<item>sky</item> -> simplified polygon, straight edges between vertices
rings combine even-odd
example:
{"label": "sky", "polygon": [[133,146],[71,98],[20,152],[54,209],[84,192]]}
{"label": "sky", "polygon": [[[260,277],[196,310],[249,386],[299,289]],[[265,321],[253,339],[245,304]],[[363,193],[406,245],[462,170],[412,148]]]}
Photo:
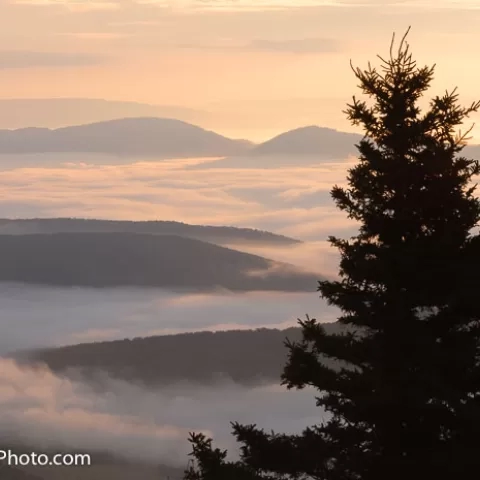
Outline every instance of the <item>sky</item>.
{"label": "sky", "polygon": [[[409,43],[419,64],[438,65],[432,95],[459,86],[460,100],[468,103],[480,97],[479,86],[480,69],[475,62],[480,36],[480,2],[444,0],[429,1],[329,0],[324,1],[306,0],[0,0],[0,99],[17,98],[95,98],[194,108],[211,114],[201,125],[230,136],[262,141],[284,130],[312,124],[353,131],[342,111],[356,90],[357,82],[350,68],[350,59],[358,66],[365,67],[368,61],[376,62],[376,54],[387,55],[393,31],[400,37],[410,25]],[[480,130],[474,129],[475,141],[480,142]]]}

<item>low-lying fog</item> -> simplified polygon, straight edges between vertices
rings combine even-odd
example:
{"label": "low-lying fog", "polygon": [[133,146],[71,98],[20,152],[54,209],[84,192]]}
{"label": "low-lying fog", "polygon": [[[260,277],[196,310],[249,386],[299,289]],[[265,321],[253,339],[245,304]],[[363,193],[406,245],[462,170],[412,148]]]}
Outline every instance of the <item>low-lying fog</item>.
{"label": "low-lying fog", "polygon": [[13,361],[0,359],[0,432],[12,432],[24,442],[38,448],[61,448],[81,452],[96,450],[115,454],[132,460],[157,463],[180,468],[186,468],[190,446],[187,439],[189,430],[214,435],[218,446],[229,449],[233,458],[238,449],[231,434],[230,422],[255,423],[264,428],[293,433],[321,420],[321,411],[316,407],[313,393],[309,390],[291,391],[275,386],[248,388],[226,383],[215,387],[194,387],[184,384],[157,390],[147,390],[131,384],[110,380],[106,383],[107,393],[96,393],[84,384],[57,377],[47,370],[34,370],[16,365]]}
{"label": "low-lying fog", "polygon": [[281,293],[259,292],[240,294],[225,293],[209,294],[188,294],[172,293],[159,290],[62,288],[39,287],[0,284],[0,355],[20,349],[98,341],[204,330],[220,330],[264,327],[285,328],[296,324],[297,318],[304,318],[306,313],[326,322],[335,320],[335,309],[329,306],[314,293]]}

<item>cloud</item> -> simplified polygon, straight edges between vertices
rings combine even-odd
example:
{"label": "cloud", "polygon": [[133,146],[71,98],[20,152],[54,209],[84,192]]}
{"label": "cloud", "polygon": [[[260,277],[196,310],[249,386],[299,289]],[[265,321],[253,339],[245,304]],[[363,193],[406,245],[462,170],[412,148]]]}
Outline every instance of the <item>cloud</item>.
{"label": "cloud", "polygon": [[230,40],[222,41],[220,40],[215,43],[209,44],[201,44],[197,43],[181,44],[176,46],[180,48],[207,50],[229,50],[246,51],[269,52],[304,54],[311,53],[329,53],[338,52],[343,49],[342,42],[333,39],[325,38],[300,38],[302,39],[279,40],[259,39],[255,39],[248,43],[241,45]]}
{"label": "cloud", "polygon": [[15,0],[12,2],[21,5],[52,7],[62,7],[74,12],[80,12],[101,11],[105,10],[109,11],[113,10],[117,10],[121,8],[121,1],[103,0]]}
{"label": "cloud", "polygon": [[[279,262],[283,262],[292,264],[306,271],[313,272],[332,278],[337,276],[339,259],[339,254],[337,250],[331,246],[327,240],[316,241],[285,247],[276,246],[272,247],[266,247],[246,245],[242,246],[242,251],[249,253],[266,257]],[[308,225],[318,236],[318,222],[314,225]],[[349,237],[348,233],[343,236]]]}
{"label": "cloud", "polygon": [[102,32],[70,32],[66,33],[58,33],[54,35],[60,36],[75,37],[80,39],[103,40],[113,40],[128,37],[129,35],[124,33]]}
{"label": "cloud", "polygon": [[155,8],[164,13],[176,15],[218,14],[222,15],[258,13],[263,13],[313,11],[332,9],[336,10],[355,11],[382,7],[390,10],[419,11],[437,11],[441,10],[470,11],[480,9],[478,2],[465,0],[461,1],[447,0],[425,0],[419,1],[405,0],[305,0],[176,0],[10,0],[14,4],[28,6],[61,8],[72,13],[107,12],[123,11],[134,12]]}
{"label": "cloud", "polygon": [[463,9],[467,10],[479,8],[478,2],[465,0],[461,1],[449,0],[425,0],[419,1],[405,0],[284,0],[136,0],[137,4],[154,5],[176,11],[186,11],[227,12],[245,12],[291,10],[318,8],[326,7],[345,8],[379,7],[379,6],[408,8],[413,9]]}
{"label": "cloud", "polygon": [[325,241],[330,234],[346,238],[357,233],[357,224],[336,208],[330,196],[332,185],[343,185],[350,162],[298,164],[298,158],[294,158],[290,165],[275,165],[273,157],[261,160],[269,163],[269,167],[222,168],[223,159],[216,160],[217,167],[205,168],[210,162],[206,159],[184,159],[120,164],[116,158],[91,155],[6,155],[0,156],[0,184],[3,194],[0,200],[0,217],[78,217],[126,220],[173,220],[196,224],[241,226],[266,230],[307,241],[298,247],[264,249],[238,245],[232,247],[275,260],[290,263],[318,274],[332,276],[337,272],[338,257]]}
{"label": "cloud", "polygon": [[102,377],[103,381],[101,391],[95,391],[82,382],[79,376],[75,381],[58,377],[46,368],[24,368],[10,360],[0,359],[0,431],[3,436],[8,432],[37,448],[68,449],[80,452],[103,451],[133,460],[160,463],[170,466],[184,468],[190,448],[187,439],[189,431],[202,431],[209,435],[214,435],[218,444],[235,454],[238,447],[230,433],[230,421],[253,422],[270,429],[294,433],[321,419],[312,391],[290,392],[276,385],[250,389],[227,383],[208,388],[180,384],[159,390],[147,390],[142,387]]}
{"label": "cloud", "polygon": [[46,52],[22,50],[11,50],[13,51],[0,50],[0,69],[36,68],[51,67],[72,67],[98,65],[105,63],[106,59],[105,57],[97,55],[60,52]]}
{"label": "cloud", "polygon": [[261,51],[294,53],[316,53],[339,52],[341,43],[336,40],[321,38],[306,38],[304,39],[300,39],[277,41],[260,39],[252,41],[250,48]]}
{"label": "cloud", "polygon": [[178,11],[234,12],[249,12],[275,10],[282,10],[295,9],[304,7],[335,6],[338,2],[327,0],[295,0],[295,2],[287,0],[187,0],[135,0],[140,4],[155,5],[163,8],[167,8]]}
{"label": "cloud", "polygon": [[[288,230],[295,235],[296,228],[310,222],[318,222],[324,232],[328,227],[327,216],[331,222],[335,217],[345,220],[347,216],[336,210],[328,193],[334,184],[343,184],[349,163],[300,165],[294,157],[289,165],[275,167],[275,158],[261,159],[266,162],[265,168],[222,168],[222,160],[215,163],[215,168],[190,168],[197,160],[181,160],[138,162],[123,165],[114,157],[78,154],[46,155],[0,155],[0,183],[3,194],[0,204],[0,216],[72,216],[138,220],[155,219],[173,220],[204,224],[248,226],[269,230]],[[323,234],[318,240],[326,238]],[[308,239],[315,240],[309,234]]]}
{"label": "cloud", "polygon": [[[84,385],[66,380],[56,376],[46,368],[39,369],[21,368],[12,361],[0,359],[1,370],[0,377],[0,406],[2,413],[0,420],[2,432],[11,431],[24,441],[31,442],[32,446],[40,446],[50,448],[68,448],[80,451],[92,450],[108,452],[132,459],[170,463],[174,466],[181,466],[185,462],[187,429],[173,425],[164,417],[165,423],[153,424],[126,412],[119,411],[109,395],[106,399],[96,395]],[[120,395],[132,394],[139,397],[143,393],[127,385],[117,383],[114,387]],[[158,395],[159,405],[157,409],[161,410],[162,397]],[[164,398],[164,405],[168,398]]]}

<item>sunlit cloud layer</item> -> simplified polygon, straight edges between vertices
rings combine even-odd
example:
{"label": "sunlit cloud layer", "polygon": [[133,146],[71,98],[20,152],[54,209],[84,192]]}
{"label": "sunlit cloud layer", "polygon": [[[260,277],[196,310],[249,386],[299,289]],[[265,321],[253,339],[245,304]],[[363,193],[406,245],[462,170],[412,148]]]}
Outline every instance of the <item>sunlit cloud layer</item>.
{"label": "sunlit cloud layer", "polygon": [[[215,168],[192,168],[199,160],[177,160],[116,165],[101,164],[117,162],[114,158],[76,155],[21,155],[17,156],[0,156],[0,165],[4,166],[0,174],[0,184],[3,194],[0,200],[0,216],[7,217],[92,217],[114,219],[147,220],[151,219],[172,220],[201,224],[245,226],[273,231],[306,240],[323,241],[328,235],[351,229],[354,224],[333,205],[329,192],[334,184],[344,184],[348,162],[314,164],[318,160],[313,158],[305,165],[276,168],[221,168],[222,160],[215,162]],[[262,159],[274,164],[275,159]]]}

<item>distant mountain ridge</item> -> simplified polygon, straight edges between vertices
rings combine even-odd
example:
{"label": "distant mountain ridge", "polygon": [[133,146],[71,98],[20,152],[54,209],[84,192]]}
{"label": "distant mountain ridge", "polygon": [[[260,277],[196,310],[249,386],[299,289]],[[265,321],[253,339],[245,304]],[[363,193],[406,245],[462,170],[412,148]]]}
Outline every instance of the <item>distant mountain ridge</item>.
{"label": "distant mountain ridge", "polygon": [[213,132],[179,120],[164,118],[145,118],[127,118],[54,129],[40,128],[26,128],[14,130],[0,130],[0,153],[9,154],[52,153],[98,153],[122,156],[147,156],[174,158],[179,157],[223,156],[241,154],[251,148],[249,142],[242,140],[233,140]]}
{"label": "distant mountain ridge", "polygon": [[[285,132],[267,141],[257,145],[247,140],[234,140],[186,122],[169,118],[145,117],[132,117],[53,129],[43,128],[26,128],[14,130],[0,130],[0,154],[71,153],[92,153],[131,157],[144,156],[148,158],[225,157],[248,156],[254,160],[259,157],[288,155],[307,156],[329,156],[333,158],[342,158],[352,155],[356,156],[358,152],[355,145],[362,139],[362,135],[318,126],[306,126]],[[480,145],[470,145],[465,148],[465,155],[480,156]]]}
{"label": "distant mountain ridge", "polygon": [[314,126],[306,126],[283,133],[257,146],[252,150],[252,154],[257,155],[315,155],[319,154],[345,156],[356,153],[356,145],[363,137],[357,134],[342,132],[333,129]]}
{"label": "distant mountain ridge", "polygon": [[219,226],[194,225],[172,221],[128,221],[70,218],[43,218],[21,219],[0,219],[0,234],[15,234],[19,235],[49,233],[133,233],[159,235],[178,235],[221,245],[246,244],[271,245],[291,245],[300,243],[302,241],[265,231],[247,228]]}
{"label": "distant mountain ridge", "polygon": [[[340,131],[335,129],[317,126],[313,126],[302,127],[285,132],[275,137],[252,148],[250,154],[254,156],[275,156],[290,155],[307,156],[324,155],[334,157],[358,156],[358,150],[356,146],[362,139],[364,135]],[[471,144],[465,147],[464,155],[480,158],[480,145]]]}
{"label": "distant mountain ridge", "polygon": [[20,283],[50,286],[106,288],[119,287],[158,288],[189,291],[209,291],[220,289],[235,291],[315,291],[319,275],[304,272],[293,266],[195,239],[171,235],[158,235],[127,233],[87,233],[83,232],[19,235],[0,235],[0,283]]}

